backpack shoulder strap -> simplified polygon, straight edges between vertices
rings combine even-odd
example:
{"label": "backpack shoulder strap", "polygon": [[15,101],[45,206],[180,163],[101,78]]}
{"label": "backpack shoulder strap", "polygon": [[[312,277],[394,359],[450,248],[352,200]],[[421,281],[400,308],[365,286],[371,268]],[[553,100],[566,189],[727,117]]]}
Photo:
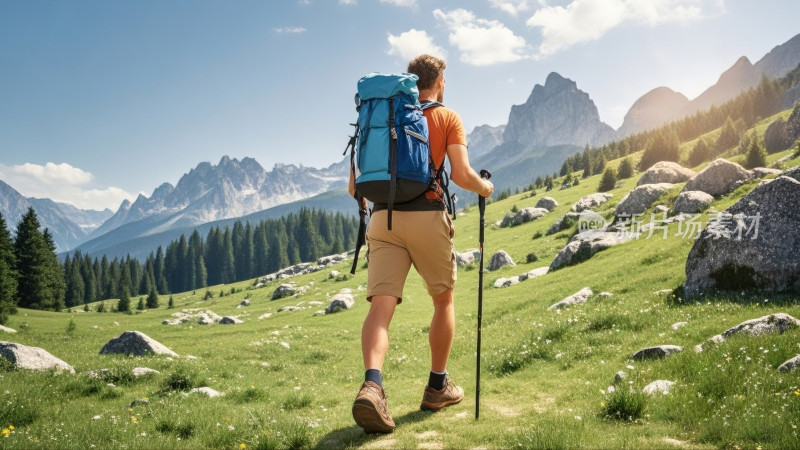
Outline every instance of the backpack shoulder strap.
{"label": "backpack shoulder strap", "polygon": [[427,102],[422,102],[420,103],[420,107],[423,111],[427,109],[439,106],[444,106],[444,105],[438,102],[432,101],[425,101]]}

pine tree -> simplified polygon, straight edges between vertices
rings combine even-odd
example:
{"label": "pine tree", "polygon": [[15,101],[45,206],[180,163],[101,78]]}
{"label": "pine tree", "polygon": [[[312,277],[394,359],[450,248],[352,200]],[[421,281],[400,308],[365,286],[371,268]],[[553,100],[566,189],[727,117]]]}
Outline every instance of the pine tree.
{"label": "pine tree", "polygon": [[17,262],[16,268],[18,279],[17,300],[18,306],[40,309],[47,309],[59,311],[63,306],[63,300],[65,288],[63,271],[54,252],[55,248],[51,235],[47,229],[44,233],[39,231],[39,221],[33,208],[29,208],[18,225],[14,245],[15,256]]}
{"label": "pine tree", "polygon": [[284,225],[282,221],[277,221],[269,234],[269,245],[268,266],[267,272],[273,272],[289,266],[289,261],[287,256],[288,238]]}
{"label": "pine tree", "polygon": [[591,158],[589,154],[589,147],[590,146],[586,145],[583,155],[583,167],[584,169],[582,177],[586,178],[592,175],[593,171],[593,167]]}
{"label": "pine tree", "polygon": [[746,161],[746,168],[751,169],[758,167],[762,167],[766,166],[766,160],[767,154],[764,148],[760,144],[757,139],[753,139],[751,143],[747,154]]}
{"label": "pine tree", "polygon": [[544,181],[544,186],[546,189],[546,191],[549,191],[553,189],[554,183],[553,178],[551,175],[547,175]]}
{"label": "pine tree", "polygon": [[737,144],[740,140],[739,135],[735,128],[733,121],[731,117],[727,117],[720,134],[714,146],[716,155],[722,153]]}
{"label": "pine tree", "polygon": [[604,172],[600,181],[598,189],[601,192],[606,192],[614,189],[616,182],[616,175],[615,170],[609,167]]}
{"label": "pine tree", "polygon": [[629,157],[625,157],[620,163],[618,170],[618,174],[617,175],[620,180],[629,178],[633,176],[633,165]]}
{"label": "pine tree", "polygon": [[4,218],[0,212],[0,324],[6,323],[9,316],[15,312],[17,288],[17,283],[15,270],[16,262],[12,241]]}
{"label": "pine tree", "polygon": [[174,307],[174,302],[173,297],[171,294],[168,301],[168,304],[167,309],[173,309]]}
{"label": "pine tree", "polygon": [[593,174],[598,174],[603,173],[606,167],[606,160],[605,156],[601,153],[597,161],[597,163],[593,168]]}
{"label": "pine tree", "polygon": [[[69,272],[67,282],[67,289],[65,297],[65,305],[68,307],[72,307],[84,303],[83,299],[85,294],[84,291],[85,287],[83,279],[80,273],[80,268],[78,263],[74,263],[69,266]],[[76,260],[80,261],[79,256]]]}
{"label": "pine tree", "polygon": [[159,300],[158,295],[156,291],[155,286],[152,286],[150,292],[146,300],[146,308],[150,309],[154,309],[159,307]]}
{"label": "pine tree", "polygon": [[144,298],[142,297],[140,297],[136,309],[140,311],[144,310],[145,308]]}
{"label": "pine tree", "polygon": [[122,312],[130,312],[130,298],[127,286],[121,286],[120,291],[120,295],[119,300],[117,306],[117,311]]}
{"label": "pine tree", "polygon": [[164,255],[162,247],[158,246],[155,259],[154,266],[154,272],[156,288],[160,294],[167,294],[169,291],[165,275],[165,266]]}
{"label": "pine tree", "polygon": [[705,139],[699,139],[693,148],[690,154],[688,159],[689,165],[693,167],[698,165],[707,160],[711,157],[711,150],[708,144]]}
{"label": "pine tree", "polygon": [[230,229],[226,226],[222,239],[223,246],[222,251],[221,282],[225,284],[232,283],[235,279],[235,263],[234,259],[232,235]]}

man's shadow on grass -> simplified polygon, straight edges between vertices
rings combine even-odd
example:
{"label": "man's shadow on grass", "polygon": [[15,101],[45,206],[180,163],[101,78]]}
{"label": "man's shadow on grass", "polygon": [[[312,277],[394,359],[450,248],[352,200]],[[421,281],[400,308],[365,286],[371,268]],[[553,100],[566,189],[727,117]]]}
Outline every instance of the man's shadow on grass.
{"label": "man's shadow on grass", "polygon": [[[386,438],[391,439],[391,434],[377,433],[365,433],[362,428],[354,424],[351,426],[334,430],[322,437],[314,448],[317,449],[336,449],[354,447],[358,447],[370,442]],[[434,413],[418,410],[407,413],[394,419],[397,428],[406,425],[421,421],[432,415]]]}

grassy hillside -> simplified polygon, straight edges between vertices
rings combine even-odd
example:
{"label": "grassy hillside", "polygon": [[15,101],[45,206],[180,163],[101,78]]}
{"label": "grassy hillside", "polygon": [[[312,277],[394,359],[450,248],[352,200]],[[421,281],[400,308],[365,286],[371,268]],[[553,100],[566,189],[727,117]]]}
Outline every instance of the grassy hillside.
{"label": "grassy hillside", "polygon": [[[519,194],[487,206],[486,256],[503,248],[518,264],[485,274],[480,421],[474,421],[477,268],[460,269],[456,295],[457,333],[448,370],[468,394],[463,403],[433,414],[418,411],[429,368],[427,332],[433,308],[418,276],[412,271],[390,331],[390,350],[383,370],[389,406],[398,427],[392,435],[365,435],[353,422],[349,411],[363,376],[360,348],[360,327],[369,305],[363,298],[366,269],[343,281],[330,280],[328,270],[295,278],[296,284],[311,286],[303,296],[270,301],[277,283],[250,290],[253,281],[209,288],[216,296],[205,301],[202,291],[174,294],[175,310],[166,310],[167,297],[161,297],[161,308],[134,315],[110,313],[58,313],[24,310],[10,319],[17,335],[0,335],[2,339],[41,347],[76,367],[76,375],[0,369],[0,428],[9,430],[0,440],[2,448],[312,448],[609,448],[796,448],[800,446],[800,372],[779,373],[776,366],[800,352],[800,330],[759,337],[734,337],[697,355],[692,347],[744,320],[782,311],[800,319],[799,297],[754,295],[712,296],[687,304],[667,293],[685,281],[684,264],[693,241],[674,236],[678,225],[671,225],[669,236],[642,237],[599,253],[589,260],[507,288],[491,288],[493,281],[548,265],[575,230],[539,237],[580,197],[595,192],[600,178],[594,175],[569,190]],[[177,358],[100,356],[99,349],[110,339],[129,329],[141,331],[182,355]],[[209,309],[220,315],[239,315],[244,325],[161,325],[161,321],[183,308]],[[512,228],[494,226],[511,208],[532,206],[546,194],[561,204],[542,219]],[[457,251],[477,247],[478,215],[474,207],[455,221]],[[353,309],[332,315],[314,315],[341,288],[351,288],[358,299]],[[663,344],[683,345],[684,351],[659,361],[635,362],[628,358],[640,348]],[[547,307],[584,287],[614,293],[611,297],[592,296],[588,303],[556,312]],[[651,397],[639,394],[644,385],[660,378],[678,383],[670,394]],[[613,191],[614,198],[597,212],[609,218],[615,205],[635,184],[638,174]],[[721,211],[757,185],[750,182],[711,205]],[[182,394],[182,389],[206,385],[226,395],[216,398]],[[149,367],[161,373],[135,379],[128,375],[134,367]],[[628,373],[614,394],[607,392],[619,370]],[[112,369],[104,379],[90,379],[88,370]],[[279,307],[295,304],[308,309],[277,313]],[[679,191],[674,189],[657,203],[669,204]],[[237,310],[236,305],[247,296],[253,305]],[[538,256],[539,262],[525,263],[530,252]],[[346,273],[351,260],[334,268]],[[770,155],[771,162],[792,152]],[[233,288],[242,292],[219,297]],[[675,322],[689,323],[674,331]],[[796,157],[785,165],[800,164]]]}

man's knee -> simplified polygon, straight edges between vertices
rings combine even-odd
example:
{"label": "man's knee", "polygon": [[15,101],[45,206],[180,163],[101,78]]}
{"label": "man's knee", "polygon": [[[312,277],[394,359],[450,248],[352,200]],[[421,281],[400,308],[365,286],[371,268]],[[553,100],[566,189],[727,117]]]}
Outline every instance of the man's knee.
{"label": "man's knee", "polygon": [[432,297],[435,308],[448,307],[452,305],[453,301],[453,289],[449,289],[445,291]]}

